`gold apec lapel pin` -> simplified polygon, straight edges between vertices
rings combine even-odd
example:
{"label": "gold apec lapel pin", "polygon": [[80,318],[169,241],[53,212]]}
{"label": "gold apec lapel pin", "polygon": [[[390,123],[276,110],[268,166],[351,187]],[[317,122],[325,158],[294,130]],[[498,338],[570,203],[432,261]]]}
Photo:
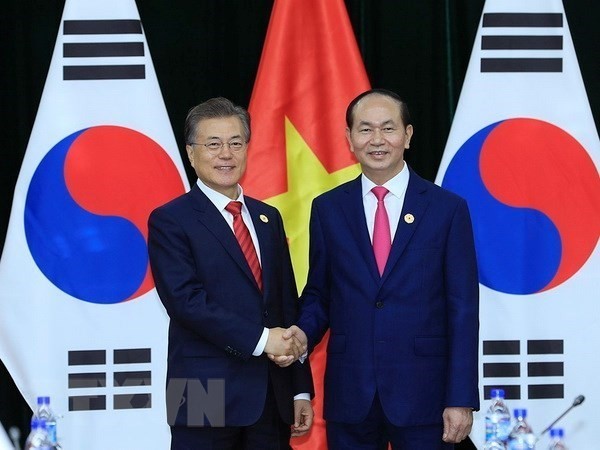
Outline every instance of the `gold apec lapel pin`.
{"label": "gold apec lapel pin", "polygon": [[267,216],[263,214],[262,213],[259,217],[262,222],[267,223],[268,223],[269,220]]}
{"label": "gold apec lapel pin", "polygon": [[413,223],[414,221],[415,220],[413,215],[409,213],[408,213],[404,215],[404,221],[409,224]]}

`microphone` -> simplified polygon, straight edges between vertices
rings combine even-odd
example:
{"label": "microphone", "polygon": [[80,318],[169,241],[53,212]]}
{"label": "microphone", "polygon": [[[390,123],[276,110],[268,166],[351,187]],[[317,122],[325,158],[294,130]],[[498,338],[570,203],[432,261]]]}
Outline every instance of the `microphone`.
{"label": "microphone", "polygon": [[585,398],[583,395],[578,395],[573,401],[570,407],[565,410],[562,414],[547,427],[537,436],[537,440],[538,440],[547,432],[561,419],[569,412],[575,407],[580,405],[580,404],[584,402]]}

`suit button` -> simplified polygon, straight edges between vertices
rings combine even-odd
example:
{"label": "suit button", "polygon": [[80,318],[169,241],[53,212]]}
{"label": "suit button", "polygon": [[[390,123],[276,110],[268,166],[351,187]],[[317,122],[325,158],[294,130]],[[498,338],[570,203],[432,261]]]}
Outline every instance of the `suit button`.
{"label": "suit button", "polygon": [[263,313],[263,315],[265,318],[268,317],[268,312],[266,309]]}
{"label": "suit button", "polygon": [[384,302],[382,301],[377,301],[375,305],[378,309],[379,309],[383,308],[384,304]]}

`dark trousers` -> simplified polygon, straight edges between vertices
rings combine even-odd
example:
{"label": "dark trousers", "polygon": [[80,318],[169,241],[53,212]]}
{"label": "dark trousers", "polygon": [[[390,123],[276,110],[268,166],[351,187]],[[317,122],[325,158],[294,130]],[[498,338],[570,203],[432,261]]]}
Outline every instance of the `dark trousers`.
{"label": "dark trousers", "polygon": [[384,413],[377,393],[366,419],[362,422],[357,424],[340,423],[327,421],[326,426],[327,432],[328,450],[380,450],[388,448],[390,442],[393,450],[449,450],[454,449],[453,445],[442,442],[443,424],[403,427],[396,426],[389,422]]}
{"label": "dark trousers", "polygon": [[264,410],[258,421],[250,426],[238,427],[171,427],[171,450],[291,450],[289,443],[291,431],[290,426],[282,421],[276,403],[270,383],[269,384]]}

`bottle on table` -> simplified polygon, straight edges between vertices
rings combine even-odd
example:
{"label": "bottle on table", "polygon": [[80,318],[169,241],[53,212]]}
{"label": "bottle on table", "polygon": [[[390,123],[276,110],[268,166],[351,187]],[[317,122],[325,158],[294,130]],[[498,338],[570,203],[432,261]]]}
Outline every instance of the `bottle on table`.
{"label": "bottle on table", "polygon": [[568,450],[564,442],[564,430],[561,428],[552,428],[550,431],[551,443],[548,450]]}
{"label": "bottle on table", "polygon": [[526,419],[527,415],[527,409],[514,409],[514,415],[516,422],[510,434],[508,449],[511,450],[528,450],[535,449],[535,445],[537,440],[530,425],[528,423]]}
{"label": "bottle on table", "polygon": [[496,436],[492,436],[489,440],[486,440],[483,450],[506,450],[506,444]]}
{"label": "bottle on table", "polygon": [[48,439],[47,427],[45,419],[40,419],[34,416],[31,421],[31,431],[29,435],[26,440],[24,450],[53,450],[54,448],[50,443]]}
{"label": "bottle on table", "polygon": [[494,437],[495,437],[505,444],[507,443],[511,429],[511,417],[509,408],[504,401],[505,393],[503,389],[491,389],[491,402],[485,416],[485,427],[486,433],[485,437],[487,443],[489,441]]}
{"label": "bottle on table", "polygon": [[57,442],[56,417],[51,408],[50,407],[50,397],[46,396],[37,397],[37,408],[34,414],[34,417],[45,420],[48,439],[51,445],[56,446]]}

